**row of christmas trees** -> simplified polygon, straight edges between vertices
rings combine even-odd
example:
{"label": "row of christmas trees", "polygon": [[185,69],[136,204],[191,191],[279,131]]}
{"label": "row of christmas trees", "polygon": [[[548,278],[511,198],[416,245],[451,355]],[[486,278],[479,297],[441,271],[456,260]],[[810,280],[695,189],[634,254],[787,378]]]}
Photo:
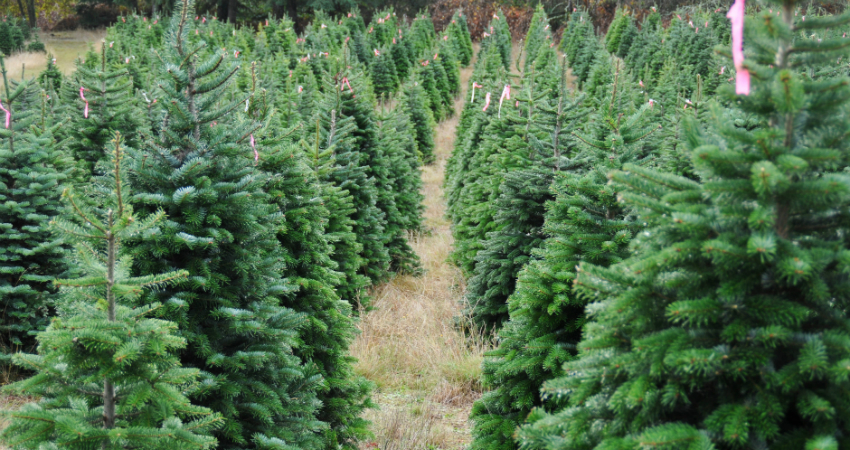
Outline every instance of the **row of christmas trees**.
{"label": "row of christmas trees", "polygon": [[803,448],[836,449],[848,445],[850,330],[847,316],[850,184],[846,135],[850,93],[846,64],[850,15],[808,15],[790,1],[772,1],[748,14],[743,42],[752,85],[749,95],[736,95],[729,49],[731,31],[723,10],[676,15],[665,29],[656,13],[648,16],[638,29],[630,15],[620,12],[604,39],[598,39],[583,10],[572,13],[557,54],[543,10],[536,12],[514,71],[502,45],[504,16],[494,16],[477,61],[446,180],[450,214],[457,243],[454,259],[470,277],[465,306],[474,326],[496,331],[498,347],[484,359],[484,382],[490,390],[473,406],[473,449]]}
{"label": "row of christmas trees", "polygon": [[432,156],[434,119],[449,114],[454,88],[438,77],[459,80],[459,62],[471,59],[471,44],[462,15],[440,36],[424,15],[408,25],[388,11],[367,27],[356,11],[338,19],[322,16],[299,37],[288,19],[270,19],[257,30],[238,28],[195,14],[192,0],[184,0],[170,19],[126,17],[109,30],[101,52],[90,51],[67,78],[52,64],[34,80],[5,80],[0,102],[6,121],[0,132],[0,295],[4,357],[34,375],[7,387],[7,391],[38,396],[38,401],[11,412],[1,440],[19,448],[205,448],[322,449],[353,448],[369,433],[361,412],[370,405],[371,384],[354,373],[348,347],[354,337],[357,310],[368,305],[367,286],[384,281],[394,272],[418,271],[418,260],[406,240],[408,233],[422,230],[419,167]]}

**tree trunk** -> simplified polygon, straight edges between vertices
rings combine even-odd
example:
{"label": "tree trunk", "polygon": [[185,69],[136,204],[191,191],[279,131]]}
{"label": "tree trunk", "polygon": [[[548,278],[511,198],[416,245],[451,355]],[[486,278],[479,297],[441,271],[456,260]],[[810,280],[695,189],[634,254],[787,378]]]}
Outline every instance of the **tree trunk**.
{"label": "tree trunk", "polygon": [[230,23],[235,24],[237,19],[238,0],[229,0],[228,2],[227,21]]}
{"label": "tree trunk", "polygon": [[36,14],[34,0],[27,0],[27,15],[30,28],[36,28],[37,26]]}
{"label": "tree trunk", "polygon": [[[115,301],[115,297],[113,289],[115,278],[115,271],[117,248],[117,241],[116,237],[113,233],[114,227],[113,212],[109,210],[108,217],[108,224],[109,228],[106,234],[107,246],[107,270],[106,291],[107,309],[107,320],[110,322],[116,322]],[[116,412],[115,395],[114,387],[110,379],[104,379],[104,391],[103,395],[104,405],[103,414],[103,429],[111,429],[115,427]],[[105,439],[102,445],[103,450],[107,448],[108,443]]]}
{"label": "tree trunk", "polygon": [[22,16],[26,16],[27,12],[27,10],[26,10],[22,0],[17,0],[17,2],[20,12]]}

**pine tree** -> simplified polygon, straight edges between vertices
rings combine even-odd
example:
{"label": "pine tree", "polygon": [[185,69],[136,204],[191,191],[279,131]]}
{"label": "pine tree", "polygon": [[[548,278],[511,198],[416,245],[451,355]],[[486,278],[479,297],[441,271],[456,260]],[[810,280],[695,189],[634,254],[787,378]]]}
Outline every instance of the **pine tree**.
{"label": "pine tree", "polygon": [[362,249],[363,264],[358,268],[374,283],[386,280],[391,259],[387,246],[389,239],[386,228],[388,213],[395,213],[388,178],[390,169],[377,142],[377,124],[374,110],[375,100],[364,81],[366,75],[352,68],[345,77],[335,78],[325,77],[325,92],[317,104],[317,110],[325,130],[329,130],[333,121],[332,115],[336,114],[339,122],[351,118],[351,127],[349,138],[338,142],[335,156],[340,169],[332,175],[338,186],[349,191],[353,197],[356,211],[353,230]]}
{"label": "pine tree", "polygon": [[621,44],[623,35],[631,22],[631,17],[619,10],[617,15],[610,25],[605,37],[605,47],[609,53],[616,53]]}
{"label": "pine tree", "polygon": [[4,414],[12,420],[2,434],[4,442],[16,448],[124,449],[133,448],[168,449],[205,449],[214,447],[217,441],[206,433],[221,424],[222,418],[208,409],[192,405],[184,393],[197,385],[197,369],[182,369],[175,353],[186,346],[186,341],[175,334],[176,323],[150,318],[161,304],[130,307],[144,289],[161,288],[186,278],[187,271],[179,271],[135,277],[129,276],[132,260],[121,249],[121,241],[135,234],[152,232],[165,215],[161,212],[138,221],[126,200],[130,193],[122,183],[126,176],[120,137],[116,134],[113,157],[114,171],[106,181],[108,192],[102,193],[97,207],[89,207],[66,191],[65,197],[73,210],[73,221],[55,220],[56,227],[64,239],[73,240],[76,246],[75,261],[83,272],[80,278],[54,281],[63,288],[62,315],[53,319],[48,329],[38,334],[39,355],[16,354],[15,363],[35,372],[34,376],[5,387],[6,392],[38,396],[40,400]]}
{"label": "pine tree", "polygon": [[55,63],[55,59],[51,53],[46,56],[48,61],[46,69],[38,75],[38,83],[45,89],[52,89],[58,91],[61,89],[62,83],[64,76]]}
{"label": "pine tree", "polygon": [[417,146],[417,150],[423,164],[429,164],[435,160],[435,122],[433,114],[429,107],[429,100],[425,91],[421,85],[415,81],[409,81],[403,88],[402,95],[399,99],[399,104],[404,104],[410,117]]}
{"label": "pine tree", "polygon": [[548,45],[547,41],[551,39],[551,33],[548,31],[549,27],[549,21],[542,4],[538,4],[530,23],[523,48],[523,52],[525,56],[524,71],[528,73],[531,65],[536,59],[539,50],[543,45]]}
{"label": "pine tree", "polygon": [[11,33],[11,28],[7,21],[3,20],[5,21],[0,22],[0,51],[2,51],[5,56],[11,55],[15,48],[13,39]]}
{"label": "pine tree", "polygon": [[[280,247],[276,234],[282,218],[278,208],[265,192],[265,174],[256,168],[250,141],[252,134],[261,132],[261,125],[233,112],[245,104],[247,94],[226,102],[224,94],[240,66],[221,50],[208,50],[204,40],[192,46],[188,39],[194,7],[192,0],[184,0],[175,9],[160,56],[165,64],[159,67],[159,99],[165,110],[157,134],[146,141],[146,149],[132,153],[135,191],[132,201],[139,211],[150,215],[161,208],[168,216],[155,233],[141,234],[130,242],[137,272],[142,275],[158,273],[165,269],[189,271],[189,282],[148,294],[143,301],[163,301],[163,315],[177,322],[189,345],[181,359],[185,366],[201,369],[202,383],[197,398],[202,405],[224,415],[225,425],[215,433],[221,448],[324,448],[320,433],[327,425],[315,420],[319,404],[315,391],[323,384],[317,369],[303,366],[291,349],[298,344],[298,330],[307,318],[281,305],[286,295],[299,289],[292,280],[284,278],[285,250]],[[265,149],[254,149],[258,157]]]}
{"label": "pine tree", "polygon": [[508,302],[511,318],[500,331],[499,347],[488,354],[484,366],[484,380],[493,387],[474,407],[472,417],[476,424],[475,432],[477,448],[509,449],[518,448],[512,436],[534,407],[558,408],[559,399],[543,400],[539,393],[543,382],[563,374],[561,365],[572,358],[585,320],[583,315],[585,299],[570,294],[575,267],[582,261],[592,261],[603,266],[618,262],[628,254],[628,243],[639,228],[627,208],[618,202],[616,192],[608,183],[607,174],[629,162],[644,163],[655,157],[654,127],[648,124],[648,104],[635,111],[624,91],[629,89],[615,81],[608,91],[610,95],[608,104],[600,105],[589,123],[603,124],[601,128],[572,133],[574,141],[580,144],[581,149],[574,159],[579,164],[573,170],[561,172],[554,183],[553,191],[557,196],[548,206],[545,225],[546,242],[536,253],[537,259],[526,266],[517,281],[517,289]]}
{"label": "pine tree", "polygon": [[408,77],[413,65],[407,47],[407,40],[401,37],[393,38],[393,42],[389,49],[390,54],[396,69],[396,76],[400,83],[403,83]]}
{"label": "pine tree", "polygon": [[381,98],[389,99],[399,86],[398,72],[391,54],[387,47],[383,47],[379,49],[374,49],[374,56],[369,67],[369,73],[374,91],[375,95]]}
{"label": "pine tree", "polygon": [[471,37],[469,33],[465,16],[458,11],[454,13],[449,25],[445,31],[457,52],[457,59],[461,65],[465,67],[469,65],[473,56],[473,49]]}
{"label": "pine tree", "polygon": [[144,130],[138,100],[134,97],[132,80],[125,68],[115,69],[108,66],[106,54],[110,49],[104,43],[100,55],[93,53],[87,57],[87,64],[77,64],[77,69],[72,79],[62,85],[62,96],[65,103],[76,106],[69,109],[70,152],[88,175],[94,174],[97,163],[105,158],[104,149],[115,132],[120,132],[129,148],[139,148],[141,140],[140,135]]}
{"label": "pine tree", "polygon": [[354,360],[348,353],[348,348],[354,338],[356,330],[352,314],[352,305],[338,296],[334,288],[341,283],[340,274],[332,270],[335,265],[331,259],[332,247],[324,230],[330,215],[321,197],[321,187],[315,173],[307,166],[307,156],[297,144],[289,143],[285,133],[259,142],[264,151],[258,166],[269,174],[266,190],[278,206],[285,219],[278,227],[277,235],[284,252],[285,276],[298,286],[297,291],[287,295],[284,305],[309,318],[299,334],[299,342],[294,353],[309,365],[314,365],[325,380],[326,386],[318,395],[322,405],[317,417],[330,427],[325,433],[325,448],[353,448],[355,442],[368,436],[367,421],[359,417],[364,409],[373,406],[369,398],[371,386],[364,378],[353,373],[352,367]]}
{"label": "pine tree", "polygon": [[734,109],[759,118],[754,129],[736,126],[735,115],[718,108],[712,113],[716,135],[701,133],[698,123],[686,118],[685,137],[699,181],[630,165],[612,175],[626,204],[636,209],[647,228],[635,237],[633,257],[608,269],[583,262],[575,275],[578,295],[593,302],[587,306],[593,322],[586,324],[577,360],[564,365],[568,376],[547,383],[544,395],[560,396],[568,406],[551,416],[535,415],[536,424],[520,433],[527,448],[640,448],[649,443],[658,448],[839,448],[846,445],[848,398],[846,309],[848,302],[846,207],[850,201],[850,181],[843,169],[847,164],[846,115],[850,93],[846,77],[814,82],[791,68],[845,54],[846,40],[825,40],[817,44],[798,36],[822,28],[833,28],[850,22],[850,14],[804,20],[793,14],[798,1],[770,2],[782,15],[765,11],[745,25],[746,66],[754,73],[750,96],[735,96],[731,85],[720,92]]}
{"label": "pine tree", "polygon": [[419,258],[407,242],[408,232],[418,232],[422,229],[423,196],[421,192],[422,184],[420,173],[420,163],[413,125],[405,103],[399,103],[389,114],[381,117],[379,131],[378,141],[387,161],[385,166],[392,169],[387,173],[390,180],[388,191],[393,197],[394,214],[387,214],[387,222],[386,229],[390,239],[387,245],[392,259],[391,269],[397,273],[416,273],[419,268]]}
{"label": "pine tree", "polygon": [[[466,241],[458,242],[458,248],[478,249],[472,264],[473,269],[464,300],[468,315],[477,327],[497,330],[508,317],[507,299],[514,290],[517,274],[528,261],[531,252],[543,242],[541,233],[544,217],[544,204],[552,198],[549,188],[556,172],[569,166],[573,146],[566,137],[584,113],[578,109],[583,98],[567,98],[566,64],[560,64],[560,82],[553,100],[551,91],[541,90],[532,82],[533,74],[527,75],[523,91],[516,93],[517,100],[523,105],[523,109],[507,108],[503,112],[515,130],[509,138],[501,142],[485,140],[485,145],[494,142],[501,148],[488,158],[489,175],[477,182],[485,187],[489,184],[497,186],[495,192],[486,193],[487,202],[480,205],[470,204],[466,207],[472,212],[462,224],[467,230]],[[471,187],[468,191],[473,194],[477,191]]]}
{"label": "pine tree", "polygon": [[354,192],[358,194],[363,185],[357,183],[364,179],[363,168],[354,165],[353,155],[349,154],[351,147],[351,135],[354,127],[352,118],[340,119],[335,110],[331,110],[329,116],[319,115],[315,120],[315,135],[303,142],[304,151],[308,156],[309,163],[321,184],[321,196],[329,215],[325,228],[325,234],[332,249],[331,258],[342,277],[336,288],[340,298],[358,307],[358,310],[369,303],[364,290],[370,283],[369,278],[363,274],[361,268],[364,263],[362,255],[363,247],[354,231],[358,210],[355,206]]}
{"label": "pine tree", "polygon": [[40,102],[44,97],[32,79],[11,85],[6,75],[4,58],[0,57],[0,64],[4,83],[0,103],[6,111],[6,128],[0,128],[0,226],[0,303],[2,309],[0,316],[0,360],[5,366],[9,354],[16,351],[33,352],[36,344],[31,333],[45,329],[53,309],[55,290],[51,283],[54,278],[64,275],[67,267],[63,257],[66,249],[63,239],[54,235],[49,228],[49,221],[63,212],[60,196],[64,184],[68,181],[70,163],[58,147],[53,135],[56,126],[40,123]]}

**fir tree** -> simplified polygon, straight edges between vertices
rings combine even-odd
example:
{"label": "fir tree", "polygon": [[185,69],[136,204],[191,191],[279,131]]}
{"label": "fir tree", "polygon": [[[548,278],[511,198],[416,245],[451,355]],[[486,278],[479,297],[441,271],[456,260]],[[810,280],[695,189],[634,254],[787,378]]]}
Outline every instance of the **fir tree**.
{"label": "fir tree", "polygon": [[[584,299],[571,295],[570,289],[575,267],[582,261],[590,260],[606,266],[626,257],[629,242],[637,227],[627,208],[618,203],[615,190],[607,183],[607,173],[629,162],[645,161],[653,156],[655,145],[650,140],[654,127],[648,125],[648,105],[634,112],[627,97],[617,100],[617,83],[609,87],[609,103],[599,107],[595,118],[588,121],[605,124],[602,130],[589,130],[592,134],[573,132],[573,141],[582,144],[574,159],[577,167],[561,172],[554,182],[553,191],[557,196],[548,206],[545,225],[546,242],[540,250],[535,251],[537,258],[526,266],[518,279],[516,292],[509,298],[510,319],[500,331],[499,347],[488,354],[484,366],[484,381],[494,387],[474,407],[472,415],[475,424],[473,448],[512,449],[517,446],[513,438],[514,432],[534,407],[545,405],[539,394],[543,382],[562,374],[561,365],[573,356],[583,322]],[[559,405],[558,398],[544,403],[551,410]],[[614,113],[622,119],[619,123],[610,119]]]}
{"label": "fir tree", "polygon": [[6,112],[6,127],[0,129],[0,228],[0,304],[2,311],[0,318],[0,347],[3,364],[7,362],[8,354],[17,351],[31,352],[35,350],[35,342],[31,333],[44,329],[52,312],[55,290],[51,283],[54,278],[62,276],[67,269],[64,258],[65,246],[61,237],[53,235],[48,225],[49,221],[63,212],[60,197],[63,184],[68,181],[70,163],[60,150],[53,136],[56,127],[51,124],[39,123],[41,91],[31,79],[11,86],[6,75],[4,59],[0,57],[4,85],[0,101]]}
{"label": "fir tree", "polygon": [[2,51],[4,55],[8,56],[11,55],[15,48],[14,41],[11,34],[11,28],[8,22],[4,20],[5,21],[0,22],[0,51]]}
{"label": "fir tree", "polygon": [[396,69],[396,76],[400,83],[403,83],[407,79],[413,64],[410,57],[407,46],[407,40],[400,37],[393,38],[393,43],[389,48],[390,54]]}
{"label": "fir tree", "polygon": [[846,53],[846,40],[825,40],[817,44],[797,36],[817,29],[838,27],[850,21],[850,14],[806,20],[794,16],[795,1],[769,2],[782,13],[778,16],[766,11],[745,23],[745,47],[750,55],[744,63],[754,74],[750,96],[734,96],[731,86],[721,92],[735,109],[759,118],[753,130],[736,125],[734,115],[717,108],[712,115],[717,135],[703,134],[695,121],[687,118],[684,131],[698,181],[630,165],[612,175],[626,204],[637,209],[647,228],[636,236],[633,257],[608,269],[583,262],[575,275],[578,295],[592,301],[587,308],[593,322],[586,324],[577,360],[564,365],[567,376],[547,383],[544,394],[560,396],[568,406],[552,415],[534,414],[536,423],[520,434],[527,448],[641,448],[650,442],[658,448],[839,448],[846,445],[848,404],[846,366],[848,348],[845,313],[848,301],[846,207],[850,201],[850,181],[843,169],[847,164],[847,143],[843,136],[850,93],[846,77],[813,82],[790,68]]}
{"label": "fir tree", "polygon": [[379,146],[382,150],[387,161],[385,165],[391,169],[388,173],[390,180],[388,191],[393,197],[394,214],[387,214],[386,230],[389,237],[388,248],[392,261],[391,269],[398,273],[415,273],[419,268],[419,258],[407,242],[407,233],[421,231],[423,206],[422,181],[420,174],[420,160],[417,151],[414,129],[405,103],[400,103],[388,115],[381,118],[379,130]]}
{"label": "fir tree", "polygon": [[64,76],[55,63],[55,59],[51,53],[46,56],[48,61],[46,69],[38,75],[38,83],[45,89],[50,89],[58,91],[61,89],[62,83]]}
{"label": "fir tree", "polygon": [[399,102],[405,105],[412,124],[417,146],[417,150],[423,164],[428,164],[434,161],[435,157],[434,153],[435,145],[434,137],[435,133],[435,122],[433,114],[429,107],[429,100],[425,91],[419,82],[411,81],[405,84]]}
{"label": "fir tree", "polygon": [[295,292],[299,286],[283,276],[285,253],[275,236],[282,216],[265,191],[265,175],[253,166],[263,149],[251,149],[250,137],[262,127],[255,122],[232,113],[246,102],[245,94],[228,103],[223,95],[239,66],[222,51],[207,50],[204,40],[193,46],[188,40],[194,5],[191,0],[180,2],[169,26],[161,56],[165,64],[160,67],[159,96],[165,111],[156,135],[147,140],[145,150],[133,153],[136,192],[132,199],[138,210],[149,214],[161,209],[169,215],[156,232],[141,234],[131,242],[137,271],[142,275],[158,273],[165,268],[189,271],[189,282],[146,295],[145,301],[163,300],[163,315],[178,322],[189,346],[181,358],[184,365],[201,369],[202,379],[199,402],[224,416],[224,426],[216,432],[221,448],[324,448],[319,432],[327,426],[315,419],[319,404],[315,391],[320,388],[321,376],[314,368],[304,367],[293,352],[304,317],[281,305],[287,293]]}
{"label": "fir tree", "polygon": [[331,130],[333,115],[337,115],[340,128],[348,118],[352,127],[347,139],[338,141],[335,157],[340,169],[331,174],[338,186],[349,191],[353,197],[356,211],[353,230],[362,249],[363,264],[358,269],[374,283],[386,280],[391,259],[387,246],[390,237],[386,234],[387,213],[392,213],[394,208],[389,185],[387,161],[383,158],[383,153],[377,144],[377,124],[374,110],[375,100],[364,81],[365,74],[352,69],[347,76],[334,79],[326,78],[324,83],[326,90],[317,104],[317,110],[325,130]]}
{"label": "fir tree", "polygon": [[[562,64],[557,97],[550,103],[550,90],[539,91],[532,81],[534,74],[529,74],[523,92],[515,94],[524,107],[518,111],[513,108],[502,111],[515,129],[488,160],[491,174],[478,182],[485,186],[490,183],[498,183],[497,191],[487,194],[487,204],[467,206],[472,212],[466,222],[470,222],[467,241],[458,243],[458,248],[477,248],[465,298],[467,314],[476,326],[488,329],[498,329],[508,317],[506,301],[514,289],[517,274],[528,261],[531,251],[541,244],[545,202],[551,200],[550,185],[557,170],[568,168],[572,146],[566,138],[583,112],[578,109],[582,99],[567,98],[566,64]],[[471,187],[469,193],[477,191]]]}
{"label": "fir tree", "polygon": [[6,392],[39,396],[39,401],[4,414],[12,420],[2,435],[4,442],[17,448],[123,449],[134,448],[167,449],[204,449],[213,447],[217,441],[206,433],[221,424],[221,417],[208,409],[192,405],[184,394],[197,384],[197,369],[182,369],[175,353],[186,345],[186,341],[175,334],[176,326],[173,322],[149,318],[161,304],[130,307],[144,289],[161,288],[185,278],[186,270],[135,277],[128,275],[133,261],[121,249],[121,241],[135,234],[151,232],[164,217],[162,211],[138,221],[125,201],[130,193],[122,184],[125,177],[120,138],[116,134],[113,157],[113,172],[107,181],[108,192],[103,193],[96,208],[86,206],[67,191],[65,196],[72,209],[74,221],[58,220],[54,222],[63,237],[76,244],[75,260],[83,272],[81,278],[54,281],[64,289],[63,316],[54,319],[49,327],[38,335],[39,355],[16,354],[15,363],[36,372],[34,376],[5,387]]}
{"label": "fir tree", "polygon": [[337,270],[342,276],[337,285],[337,292],[340,297],[359,309],[368,303],[368,299],[365,295],[365,289],[370,283],[369,278],[362,274],[361,268],[364,262],[362,255],[363,247],[354,231],[358,211],[355,205],[354,193],[358,193],[362,186],[356,183],[364,178],[362,174],[363,168],[353,165],[353,155],[349,155],[353,122],[351,118],[341,120],[333,109],[328,117],[320,116],[316,118],[315,135],[303,143],[310,165],[321,184],[321,196],[329,215],[325,228],[325,235],[332,248],[331,258],[334,262]]}
{"label": "fir tree", "polygon": [[266,190],[279,207],[285,219],[278,227],[277,235],[284,252],[285,276],[298,286],[298,291],[288,294],[283,304],[310,319],[299,332],[299,343],[294,353],[309,365],[314,365],[325,380],[326,386],[318,395],[322,405],[317,417],[330,427],[325,433],[325,448],[353,448],[357,441],[368,436],[367,421],[359,417],[365,408],[373,406],[369,398],[371,386],[364,378],[355,374],[352,369],[353,359],[348,353],[348,348],[354,338],[356,330],[350,302],[340,299],[334,288],[341,283],[340,274],[332,270],[335,265],[331,259],[332,248],[324,229],[330,214],[321,198],[321,187],[315,173],[307,166],[307,157],[297,145],[288,143],[286,136],[279,136],[260,145],[265,149],[259,167],[269,174]]}
{"label": "fir tree", "polygon": [[79,64],[72,80],[63,84],[62,93],[63,100],[68,104],[75,105],[68,111],[69,117],[70,140],[69,147],[70,152],[88,175],[93,174],[97,163],[105,158],[104,149],[115,132],[120,132],[129,148],[138,148],[140,144],[140,132],[144,132],[138,101],[134,96],[132,80],[124,68],[115,70],[108,66],[106,54],[110,50],[104,42],[100,55],[93,53],[87,57],[87,65]]}
{"label": "fir tree", "polygon": [[369,73],[374,91],[375,95],[381,98],[389,99],[393,93],[397,90],[399,83],[398,73],[391,53],[385,46],[380,49],[374,49],[374,55],[369,68]]}

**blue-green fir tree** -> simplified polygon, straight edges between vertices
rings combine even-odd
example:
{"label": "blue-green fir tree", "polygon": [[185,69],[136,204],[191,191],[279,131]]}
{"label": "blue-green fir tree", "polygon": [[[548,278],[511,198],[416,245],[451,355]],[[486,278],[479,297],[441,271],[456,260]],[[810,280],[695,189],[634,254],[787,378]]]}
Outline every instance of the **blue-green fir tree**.
{"label": "blue-green fir tree", "polygon": [[127,188],[120,134],[116,134],[112,155],[113,171],[99,183],[100,191],[93,200],[81,201],[66,189],[65,197],[72,212],[69,218],[53,221],[58,234],[75,244],[74,261],[81,275],[77,278],[54,280],[62,288],[61,315],[53,319],[48,328],[38,334],[38,355],[17,354],[15,363],[33,371],[36,375],[5,387],[6,392],[37,396],[38,400],[5,414],[9,422],[1,436],[6,444],[23,449],[65,448],[74,449],[213,449],[217,441],[208,432],[222,424],[221,416],[204,407],[193,405],[185,395],[198,387],[198,369],[181,367],[177,352],[186,346],[186,340],[176,334],[176,323],[152,317],[162,304],[134,306],[143,290],[161,288],[185,280],[188,273],[184,270],[135,277],[131,275],[132,259],[122,248],[121,243],[135,234],[153,232],[164,217],[162,210],[140,220],[127,202],[131,193]]}
{"label": "blue-green fir tree", "polygon": [[[781,14],[763,11],[744,26],[745,66],[753,73],[750,95],[735,95],[732,86],[721,88],[721,96],[731,104],[732,112],[714,109],[711,133],[704,133],[696,121],[688,119],[684,128],[697,180],[630,165],[612,175],[625,204],[635,209],[644,228],[633,240],[633,257],[608,268],[584,262],[576,269],[576,294],[588,300],[588,317],[577,359],[563,367],[567,375],[547,383],[543,392],[567,404],[551,416],[535,413],[532,424],[519,435],[527,448],[567,449],[604,448],[705,448],[838,449],[847,445],[848,380],[846,363],[850,355],[845,313],[848,301],[846,205],[850,204],[850,182],[844,169],[847,164],[847,142],[843,138],[850,91],[846,77],[814,81],[797,71],[809,63],[846,55],[846,39],[815,41],[799,37],[823,28],[834,28],[850,22],[850,14],[803,20],[794,13],[800,2],[790,0],[767,2]],[[736,119],[739,112],[758,118],[753,128]]]}
{"label": "blue-green fir tree", "polygon": [[[141,301],[163,303],[162,315],[177,322],[189,346],[180,356],[184,366],[201,369],[201,389],[195,393],[198,403],[222,414],[225,424],[215,432],[220,448],[324,448],[322,433],[328,426],[315,418],[320,404],[315,392],[322,387],[322,375],[292,354],[306,317],[283,306],[287,295],[296,292],[299,286],[285,276],[285,256],[276,236],[283,216],[266,192],[266,175],[256,165],[250,137],[261,131],[262,125],[233,113],[245,104],[247,93],[228,101],[224,95],[239,68],[231,53],[209,48],[204,39],[190,44],[194,2],[185,0],[175,7],[160,56],[164,63],[159,68],[158,97],[165,110],[155,132],[140,150],[132,153],[135,194],[130,201],[142,215],[161,210],[168,214],[155,233],[142,233],[129,242],[138,275],[160,273],[163,269],[188,271],[188,282],[151,293]],[[264,151],[255,147],[258,157]]]}
{"label": "blue-green fir tree", "polygon": [[36,344],[32,333],[44,329],[53,310],[55,290],[51,280],[64,274],[68,267],[63,256],[66,250],[62,237],[53,234],[49,226],[49,220],[63,213],[64,208],[60,198],[63,187],[69,180],[71,160],[64,155],[54,137],[57,125],[41,122],[41,104],[45,97],[33,79],[16,84],[10,82],[6,75],[4,60],[0,57],[3,81],[0,103],[5,109],[6,126],[0,130],[0,229],[0,303],[2,310],[0,317],[0,362],[7,366],[9,354],[19,351],[33,352]]}

